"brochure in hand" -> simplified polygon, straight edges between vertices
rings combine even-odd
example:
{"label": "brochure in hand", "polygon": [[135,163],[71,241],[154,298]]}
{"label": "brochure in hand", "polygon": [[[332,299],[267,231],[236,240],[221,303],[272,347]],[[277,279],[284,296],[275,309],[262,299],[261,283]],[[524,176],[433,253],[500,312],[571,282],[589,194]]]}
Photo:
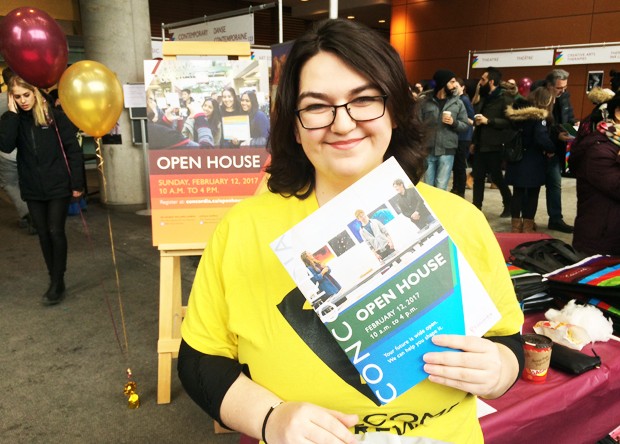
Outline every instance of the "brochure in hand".
{"label": "brochure in hand", "polygon": [[578,126],[576,126],[571,123],[563,123],[565,124],[560,124],[560,131],[562,132],[566,132],[572,137],[576,137],[578,129]]}
{"label": "brochure in hand", "polygon": [[427,377],[424,371],[422,356],[429,351],[443,350],[430,342],[435,334],[483,335],[501,316],[481,283],[442,225],[425,202],[395,159],[391,158],[278,238],[270,245],[320,319],[382,404],[388,403]]}

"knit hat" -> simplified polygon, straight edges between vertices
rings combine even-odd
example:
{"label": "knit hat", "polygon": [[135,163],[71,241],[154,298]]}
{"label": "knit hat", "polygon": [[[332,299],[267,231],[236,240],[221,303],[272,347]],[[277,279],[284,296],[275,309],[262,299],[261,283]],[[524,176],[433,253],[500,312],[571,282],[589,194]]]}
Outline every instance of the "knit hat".
{"label": "knit hat", "polygon": [[438,91],[445,87],[450,80],[456,76],[452,71],[448,70],[437,70],[433,76],[433,80],[435,81],[435,90]]}

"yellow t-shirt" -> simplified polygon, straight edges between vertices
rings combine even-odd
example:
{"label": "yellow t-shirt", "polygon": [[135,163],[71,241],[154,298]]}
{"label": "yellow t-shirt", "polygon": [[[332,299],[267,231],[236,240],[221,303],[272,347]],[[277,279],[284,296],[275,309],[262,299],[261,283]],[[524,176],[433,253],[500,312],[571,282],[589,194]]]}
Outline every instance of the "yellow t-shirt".
{"label": "yellow t-shirt", "polygon": [[[314,194],[305,200],[266,193],[245,200],[230,210],[218,226],[204,253],[196,274],[182,330],[183,339],[193,348],[203,353],[228,357],[248,365],[252,379],[273,392],[283,400],[311,402],[331,409],[360,415],[360,422],[352,429],[356,433],[381,431],[410,436],[423,436],[447,442],[482,443],[483,439],[476,413],[475,396],[425,380],[386,405],[377,405],[346,356],[331,337],[302,295],[270,247],[270,243],[318,208]],[[500,248],[484,216],[468,202],[455,195],[420,183],[417,187],[474,270],[502,314],[502,318],[486,335],[503,336],[519,332],[523,319]]]}

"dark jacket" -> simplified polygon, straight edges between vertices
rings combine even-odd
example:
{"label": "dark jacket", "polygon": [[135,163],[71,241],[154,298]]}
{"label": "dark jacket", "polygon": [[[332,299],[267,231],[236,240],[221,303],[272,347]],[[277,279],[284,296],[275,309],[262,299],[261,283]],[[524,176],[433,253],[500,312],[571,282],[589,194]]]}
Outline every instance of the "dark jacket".
{"label": "dark jacket", "polygon": [[522,160],[515,162],[507,162],[505,180],[507,184],[527,188],[538,187],[545,184],[546,152],[554,153],[555,147],[549,135],[546,119],[548,115],[547,111],[533,106],[524,99],[520,99],[506,109],[506,115],[515,127],[522,130],[522,141],[524,152]]}
{"label": "dark jacket", "polygon": [[[473,123],[475,113],[474,108],[467,94],[463,94],[458,97],[464,104],[467,116]],[[465,132],[459,133],[458,138],[459,141],[464,141],[471,142],[473,135],[473,125],[470,125],[468,121],[468,128]]]}
{"label": "dark jacket", "polygon": [[249,144],[250,146],[266,147],[267,139],[269,135],[270,125],[269,120],[267,116],[263,111],[257,110],[252,117],[250,115],[250,130],[251,140]]}
{"label": "dark jacket", "polygon": [[475,127],[473,138],[473,142],[475,145],[476,152],[487,152],[500,151],[502,142],[506,139],[506,131],[511,125],[505,114],[506,108],[514,102],[512,96],[504,93],[504,88],[498,87],[487,96],[475,105],[476,112],[485,116],[488,120],[488,124]]}
{"label": "dark jacket", "polygon": [[605,254],[620,255],[620,147],[612,143],[605,135],[595,131],[571,146],[571,154],[569,158],[569,165],[577,180],[577,215],[575,221],[573,239],[573,245],[577,250],[587,254]]}
{"label": "dark jacket", "polygon": [[[82,150],[78,143],[74,126],[62,111],[51,108],[55,126],[36,126],[31,112],[5,112],[0,121],[0,150],[8,153],[17,148],[17,163],[21,196],[23,200],[49,200],[71,196],[73,190],[81,192],[84,188],[84,170]],[[64,149],[64,155],[59,139],[59,135]]]}

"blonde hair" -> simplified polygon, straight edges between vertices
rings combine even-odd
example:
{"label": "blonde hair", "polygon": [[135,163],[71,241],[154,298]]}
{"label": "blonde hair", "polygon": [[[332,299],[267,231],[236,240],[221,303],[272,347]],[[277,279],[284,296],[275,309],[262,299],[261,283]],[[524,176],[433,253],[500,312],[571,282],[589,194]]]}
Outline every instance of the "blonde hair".
{"label": "blonde hair", "polygon": [[50,125],[52,121],[50,115],[48,105],[38,88],[28,83],[24,79],[14,74],[9,81],[9,90],[11,90],[15,87],[20,87],[29,90],[33,93],[35,100],[32,110],[36,126],[45,126]]}

